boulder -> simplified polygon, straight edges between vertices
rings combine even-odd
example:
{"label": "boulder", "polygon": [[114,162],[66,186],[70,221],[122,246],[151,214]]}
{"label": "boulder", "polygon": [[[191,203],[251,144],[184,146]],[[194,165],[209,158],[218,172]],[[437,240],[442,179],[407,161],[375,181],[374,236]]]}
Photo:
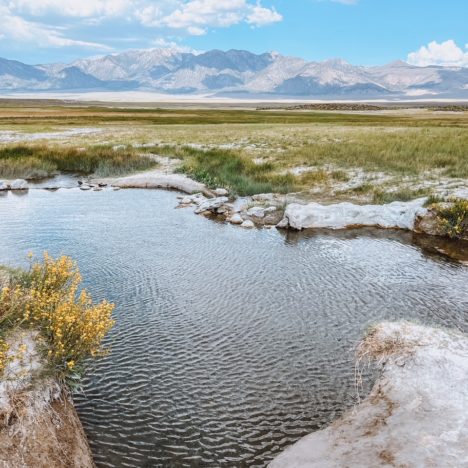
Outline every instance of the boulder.
{"label": "boulder", "polygon": [[228,202],[228,198],[226,197],[216,197],[218,198],[208,199],[204,201],[195,209],[195,213],[199,214],[205,211],[214,212],[223,205]]}
{"label": "boulder", "polygon": [[9,189],[8,185],[3,181],[0,181],[0,191],[5,191]]}
{"label": "boulder", "polygon": [[227,190],[223,188],[217,188],[212,192],[217,196],[227,196],[229,194],[228,190]]}
{"label": "boulder", "polygon": [[29,188],[29,186],[26,180],[22,179],[15,179],[10,185],[10,189],[13,190],[28,190]]}
{"label": "boulder", "polygon": [[261,218],[260,219],[265,217],[265,209],[261,207],[256,206],[247,210],[247,215],[252,217],[259,218]]}
{"label": "boulder", "polygon": [[426,199],[422,198],[408,202],[395,202],[384,205],[357,205],[350,203],[343,203],[328,205],[323,205],[316,203],[311,203],[304,205],[293,203],[287,206],[283,219],[276,227],[283,228],[290,228],[298,230],[313,228],[343,229],[348,227],[371,226],[386,228],[396,228],[413,230],[416,218],[427,213],[427,209],[423,207]]}
{"label": "boulder", "polygon": [[255,224],[250,220],[244,220],[240,226],[244,228],[248,228],[250,229],[255,227]]}
{"label": "boulder", "polygon": [[241,225],[244,221],[240,214],[238,213],[234,213],[228,221],[232,224],[239,225]]}

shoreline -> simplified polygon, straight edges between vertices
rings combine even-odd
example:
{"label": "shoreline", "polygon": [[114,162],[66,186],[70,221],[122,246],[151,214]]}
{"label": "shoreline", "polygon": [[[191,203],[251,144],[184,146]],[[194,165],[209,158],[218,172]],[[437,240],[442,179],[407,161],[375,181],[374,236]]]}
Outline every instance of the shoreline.
{"label": "shoreline", "polygon": [[466,437],[467,429],[464,412],[467,403],[466,380],[468,369],[468,338],[460,332],[417,325],[407,322],[384,322],[372,328],[357,349],[357,368],[367,360],[376,362],[381,369],[381,374],[369,395],[358,405],[326,428],[307,435],[281,453],[269,464],[269,468],[332,468],[338,466],[431,466],[435,467],[462,466],[466,463]]}
{"label": "shoreline", "polygon": [[[97,178],[93,176],[67,178],[61,173],[45,180],[57,179],[58,183],[49,185],[45,182],[35,184],[19,178],[13,181],[0,180],[0,194],[10,191],[25,193],[30,189],[42,189],[54,191],[63,188],[74,188],[69,180],[76,180],[77,187],[84,191],[90,190],[99,191],[105,188],[118,189],[166,189],[185,193],[185,196],[178,196],[179,202],[178,208],[193,207],[195,214],[211,217],[245,228],[263,227],[280,229],[303,230],[325,229],[336,230],[372,227],[383,229],[401,229],[432,236],[449,237],[442,228],[438,214],[439,208],[448,209],[457,200],[468,201],[468,189],[458,187],[443,201],[431,203],[428,196],[411,200],[379,204],[359,204],[348,201],[321,203],[302,199],[298,193],[279,194],[271,193],[261,194],[245,197],[232,197],[225,188],[212,189],[186,175],[174,172],[175,165],[165,167],[119,177]],[[468,241],[468,228],[466,219],[461,222],[462,229],[458,239]]]}

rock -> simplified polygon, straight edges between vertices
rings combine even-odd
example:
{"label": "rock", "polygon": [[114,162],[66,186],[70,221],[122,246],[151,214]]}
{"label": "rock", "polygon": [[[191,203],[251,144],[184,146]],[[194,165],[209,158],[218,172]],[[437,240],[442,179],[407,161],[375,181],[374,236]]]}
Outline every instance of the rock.
{"label": "rock", "polygon": [[426,199],[422,198],[408,202],[395,202],[384,205],[357,205],[350,203],[343,203],[328,205],[323,205],[316,203],[311,203],[304,205],[293,203],[287,206],[283,219],[277,227],[297,229],[319,228],[342,229],[349,227],[366,226],[373,226],[385,228],[396,228],[413,230],[416,218],[425,214],[428,210],[423,206]]}
{"label": "rock", "polygon": [[261,207],[255,206],[257,207],[253,207],[247,210],[247,215],[252,217],[259,218],[264,218],[265,214],[265,209]]}
{"label": "rock", "polygon": [[102,188],[105,187],[107,187],[107,183],[106,183],[100,182],[102,183],[98,183],[98,186]]}
{"label": "rock", "polygon": [[219,208],[224,204],[228,202],[228,198],[226,197],[216,197],[218,198],[208,199],[203,202],[195,209],[195,213],[199,214],[205,211],[215,212]]}
{"label": "rock", "polygon": [[283,216],[283,215],[282,211],[276,211],[272,213],[267,213],[263,219],[263,223],[266,225],[270,225],[275,226],[282,220]]}
{"label": "rock", "polygon": [[144,188],[149,189],[164,188],[178,190],[190,194],[201,192],[204,193],[208,191],[205,185],[195,181],[182,174],[165,174],[158,170],[154,170],[114,179],[110,178],[94,180],[98,183],[105,183],[123,188]]}
{"label": "rock", "polygon": [[414,230],[417,232],[424,233],[430,235],[443,236],[444,232],[442,228],[438,218],[436,212],[430,209],[426,212],[416,217],[414,226]]}
{"label": "rock", "polygon": [[180,204],[184,205],[188,205],[193,203],[193,199],[190,197],[185,197],[180,200]]}
{"label": "rock", "polygon": [[244,220],[240,226],[244,228],[248,228],[248,229],[256,227],[252,220],[245,220],[245,222]]}
{"label": "rock", "polygon": [[265,207],[264,212],[265,214],[270,213],[276,212],[277,211],[277,207],[275,206],[270,206],[266,208]]}
{"label": "rock", "polygon": [[358,356],[374,360],[383,369],[368,397],[326,428],[315,432],[303,438],[280,454],[270,463],[269,468],[292,468],[373,467],[393,466],[398,467],[464,467],[467,463],[467,424],[466,420],[468,359],[468,337],[457,331],[426,327],[405,322],[399,323],[385,322],[374,327],[358,348]]}
{"label": "rock", "polygon": [[83,183],[83,181],[79,180],[77,182],[80,187]]}
{"label": "rock", "polygon": [[89,185],[83,184],[79,186],[80,190],[86,191],[91,190],[91,187]]}
{"label": "rock", "polygon": [[217,196],[227,196],[229,192],[226,189],[222,188],[218,188],[213,191],[213,193]]}
{"label": "rock", "polygon": [[229,211],[227,207],[224,205],[223,205],[216,210],[217,214],[224,214],[228,212]]}
{"label": "rock", "polygon": [[232,224],[239,225],[243,223],[244,221],[240,214],[239,213],[235,213],[230,217],[228,221]]}
{"label": "rock", "polygon": [[94,186],[93,191],[102,191],[102,188],[98,187],[95,187]]}
{"label": "rock", "polygon": [[28,190],[29,188],[29,186],[26,180],[22,179],[15,179],[10,185],[10,189],[13,190]]}
{"label": "rock", "polygon": [[9,189],[8,185],[3,181],[0,181],[0,191],[5,191]]}
{"label": "rock", "polygon": [[117,191],[121,190],[121,188],[116,186],[114,188],[113,186],[113,191]]}

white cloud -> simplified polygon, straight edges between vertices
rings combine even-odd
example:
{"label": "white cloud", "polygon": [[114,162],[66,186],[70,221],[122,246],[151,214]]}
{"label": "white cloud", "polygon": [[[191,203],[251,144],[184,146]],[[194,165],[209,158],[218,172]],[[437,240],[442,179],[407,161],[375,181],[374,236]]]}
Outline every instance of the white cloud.
{"label": "white cloud", "polygon": [[282,21],[283,17],[273,8],[271,9],[265,8],[258,4],[253,6],[251,11],[247,18],[247,22],[256,26],[262,26],[264,25]]}
{"label": "white cloud", "polygon": [[444,66],[455,66],[468,67],[468,44],[465,46],[465,51],[452,40],[447,40],[447,41],[440,43],[433,41],[426,46],[422,46],[419,50],[408,54],[407,63],[419,66],[437,65]]}
{"label": "white cloud", "polygon": [[[17,42],[34,43],[43,46],[78,46],[100,48],[106,48],[102,45],[85,40],[72,39],[66,36],[72,28],[76,34],[84,27],[88,29],[87,36],[89,38],[89,28],[96,28],[106,21],[121,21],[141,27],[158,29],[162,32],[175,32],[187,35],[202,35],[207,33],[209,29],[224,28],[243,23],[258,27],[281,21],[282,17],[275,9],[263,7],[260,0],[51,0],[0,0],[0,16],[2,20],[1,32],[3,41],[13,40]],[[67,26],[63,27],[57,25],[58,20]]]}
{"label": "white cloud", "polygon": [[2,19],[2,34],[0,40],[5,40],[12,39],[15,41],[30,43],[42,46],[62,47],[67,46],[76,46],[90,48],[95,48],[105,50],[110,50],[107,46],[93,42],[84,41],[67,38],[63,33],[60,28],[55,28],[39,23],[26,20],[19,16],[12,14],[8,8],[0,4],[0,16]]}
{"label": "white cloud", "polygon": [[132,1],[120,0],[49,0],[6,0],[5,2],[9,9],[19,14],[27,14],[35,16],[42,16],[51,13],[61,16],[72,17],[113,16],[117,16],[123,14],[128,8]]}
{"label": "white cloud", "polygon": [[255,5],[244,0],[191,0],[187,1],[178,1],[179,6],[166,15],[159,10],[152,15],[149,9],[140,18],[145,25],[160,26],[165,26],[174,29],[182,29],[193,35],[201,35],[206,33],[208,28],[226,28],[244,22],[257,26],[261,26],[277,22],[282,20],[282,16],[273,8],[269,9],[264,7],[258,1]]}

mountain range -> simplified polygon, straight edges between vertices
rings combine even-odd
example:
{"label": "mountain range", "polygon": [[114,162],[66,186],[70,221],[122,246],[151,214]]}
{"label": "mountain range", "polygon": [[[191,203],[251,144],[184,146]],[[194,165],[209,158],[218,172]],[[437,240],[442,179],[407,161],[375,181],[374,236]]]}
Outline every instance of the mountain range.
{"label": "mountain range", "polygon": [[398,61],[382,66],[365,67],[352,65],[340,59],[334,59],[321,62],[312,62],[275,53],[256,54],[242,50],[215,50],[199,53],[183,52],[176,49],[135,50],[98,57],[79,60],[69,64],[28,65],[17,61],[0,58],[0,90],[7,93],[39,91],[53,92],[68,91],[82,92],[95,91],[123,91],[136,90],[172,94],[189,94],[209,96],[253,97],[338,98],[382,98],[386,99],[443,98],[468,99],[468,68],[431,66],[421,67]]}

